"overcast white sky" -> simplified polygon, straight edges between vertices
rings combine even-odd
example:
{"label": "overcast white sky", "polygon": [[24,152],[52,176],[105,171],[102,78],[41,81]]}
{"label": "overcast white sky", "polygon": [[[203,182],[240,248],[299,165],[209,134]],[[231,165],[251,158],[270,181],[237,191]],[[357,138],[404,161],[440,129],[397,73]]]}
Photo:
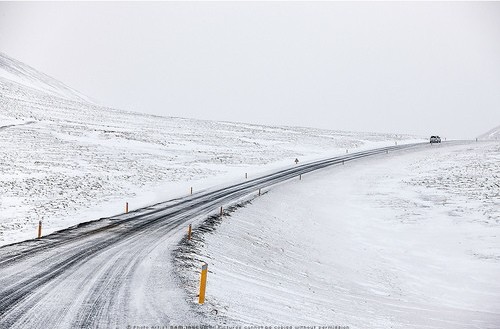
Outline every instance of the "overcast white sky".
{"label": "overcast white sky", "polygon": [[0,50],[58,79],[105,105],[125,109],[162,115],[271,124],[309,126],[333,129],[406,133],[472,138],[500,124],[500,3],[358,3],[227,3],[116,3],[11,3],[1,2],[0,7]]}

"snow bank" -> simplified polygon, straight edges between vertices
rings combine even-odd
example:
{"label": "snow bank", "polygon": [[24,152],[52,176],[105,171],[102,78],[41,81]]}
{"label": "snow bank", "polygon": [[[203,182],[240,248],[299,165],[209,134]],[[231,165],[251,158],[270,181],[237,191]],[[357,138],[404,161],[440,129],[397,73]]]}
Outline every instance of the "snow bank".
{"label": "snow bank", "polygon": [[177,253],[178,269],[194,304],[198,286],[198,270],[202,261],[209,263],[207,303],[200,308],[215,324],[292,325],[345,325],[354,328],[498,328],[500,317],[500,192],[498,164],[500,160],[500,143],[474,143],[463,146],[429,146],[428,151],[395,153],[386,157],[352,163],[303,176],[303,180],[286,183],[251,201],[252,204],[218,220],[212,220],[212,229],[195,230],[194,244],[190,250]]}

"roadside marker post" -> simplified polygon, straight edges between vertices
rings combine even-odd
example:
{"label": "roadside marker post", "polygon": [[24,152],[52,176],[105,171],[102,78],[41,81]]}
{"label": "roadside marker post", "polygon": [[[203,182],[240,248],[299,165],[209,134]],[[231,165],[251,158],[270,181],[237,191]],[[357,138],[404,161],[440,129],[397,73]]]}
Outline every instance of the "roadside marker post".
{"label": "roadside marker post", "polygon": [[248,174],[246,172],[245,174],[245,179],[249,178],[248,177]]}
{"label": "roadside marker post", "polygon": [[192,224],[189,224],[188,229],[188,240],[191,240],[192,230]]}
{"label": "roadside marker post", "polygon": [[37,238],[40,239],[42,236],[42,222],[43,221],[39,220],[38,229],[38,234]]}
{"label": "roadside marker post", "polygon": [[193,193],[193,187],[191,187],[190,190],[190,195],[194,194]]}
{"label": "roadside marker post", "polygon": [[221,205],[220,210],[220,216],[224,215],[223,214],[223,208]]}
{"label": "roadside marker post", "polygon": [[302,175],[300,173],[299,178],[299,180],[302,180]]}
{"label": "roadside marker post", "polygon": [[346,155],[348,153],[348,149],[346,149]]}
{"label": "roadside marker post", "polygon": [[128,202],[126,202],[125,209],[125,213],[128,213],[129,211],[129,206]]}
{"label": "roadside marker post", "polygon": [[261,193],[261,189],[258,190],[258,194],[260,197]]}
{"label": "roadside marker post", "polygon": [[204,304],[205,300],[206,283],[207,279],[208,265],[207,263],[204,263],[202,266],[201,276],[200,283],[199,300],[199,304]]}

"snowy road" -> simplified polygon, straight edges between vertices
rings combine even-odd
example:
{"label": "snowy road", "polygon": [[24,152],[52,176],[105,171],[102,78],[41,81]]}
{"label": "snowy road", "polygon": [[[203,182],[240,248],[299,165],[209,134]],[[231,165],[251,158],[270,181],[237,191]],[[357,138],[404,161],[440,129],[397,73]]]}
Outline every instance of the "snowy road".
{"label": "snowy road", "polygon": [[124,327],[128,325],[138,325],[197,324],[202,320],[186,301],[185,294],[171,270],[172,262],[170,255],[172,249],[185,232],[187,222],[213,211],[220,206],[236,201],[258,190],[318,169],[368,156],[378,155],[398,150],[429,147],[428,142],[389,147],[354,153],[297,166],[223,188],[203,191],[194,195],[165,202],[129,213],[84,224],[45,237],[39,240],[32,240],[0,248],[0,328],[93,327]]}

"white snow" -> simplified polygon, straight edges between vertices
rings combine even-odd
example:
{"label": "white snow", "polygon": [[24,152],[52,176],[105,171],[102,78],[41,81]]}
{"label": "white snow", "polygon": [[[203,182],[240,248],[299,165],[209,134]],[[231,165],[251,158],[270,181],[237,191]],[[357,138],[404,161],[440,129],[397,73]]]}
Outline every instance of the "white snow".
{"label": "white snow", "polygon": [[[190,265],[199,268],[201,259],[209,264],[207,303],[199,308],[213,324],[303,325],[346,325],[352,328],[497,328],[500,321],[499,165],[500,145],[490,142],[460,146],[430,145],[426,152],[405,151],[332,168],[303,176],[303,180],[280,184],[230,216],[225,216],[215,232],[195,236],[199,244]],[[423,140],[407,135],[347,132],[295,127],[281,127],[152,116],[96,106],[76,91],[22,63],[0,53],[0,245],[35,237],[37,220],[43,220],[45,234],[82,222],[123,212],[125,202],[129,201],[131,210],[186,194],[192,185],[195,191],[242,180],[246,172],[251,177],[291,165],[296,157],[302,162],[356,150]],[[150,254],[152,261],[137,274],[132,316],[145,321],[154,319],[151,305],[143,306],[148,296],[182,313],[190,307],[168,301],[164,291],[181,296],[176,277],[171,277],[170,254],[172,239],[165,247]],[[178,268],[193,303],[197,292],[199,273]],[[180,239],[184,232],[169,232]],[[140,281],[145,277],[151,278],[152,282]],[[142,286],[158,288],[152,291]]]}
{"label": "white snow", "polygon": [[479,140],[500,140],[500,126],[498,126],[494,128],[483,134],[479,136],[478,137]]}
{"label": "white snow", "polygon": [[14,59],[0,52],[0,81],[7,81],[21,87],[22,88],[37,92],[54,96],[68,98],[77,101],[90,102],[89,98],[76,91],[57,80],[50,77],[21,62]]}
{"label": "white snow", "polygon": [[[208,263],[207,303],[199,308],[217,324],[242,325],[344,325],[355,328],[498,328],[500,321],[500,187],[499,179],[500,143],[469,143],[461,146],[429,145],[428,150],[420,152],[407,151],[330,168],[273,188],[230,216],[224,216],[214,232],[194,236],[197,243],[191,261],[195,269],[201,268],[202,260]],[[179,270],[195,304],[199,277],[198,271],[185,271],[183,266]]]}
{"label": "white snow", "polygon": [[25,122],[21,120],[11,117],[10,117],[0,114],[0,130],[4,129],[17,125],[24,124]]}
{"label": "white snow", "polygon": [[205,187],[243,178],[246,171],[252,177],[258,173],[292,164],[297,156],[301,161],[345,152],[345,149],[360,149],[415,141],[416,137],[405,135],[347,132],[295,127],[275,127],[238,123],[206,121],[146,115],[101,107],[84,101],[63,85],[27,66],[0,53],[0,245],[35,237],[38,220],[43,220],[43,235],[81,222],[111,216],[124,211],[125,201],[129,202],[131,210],[188,193],[191,186],[197,191]]}

